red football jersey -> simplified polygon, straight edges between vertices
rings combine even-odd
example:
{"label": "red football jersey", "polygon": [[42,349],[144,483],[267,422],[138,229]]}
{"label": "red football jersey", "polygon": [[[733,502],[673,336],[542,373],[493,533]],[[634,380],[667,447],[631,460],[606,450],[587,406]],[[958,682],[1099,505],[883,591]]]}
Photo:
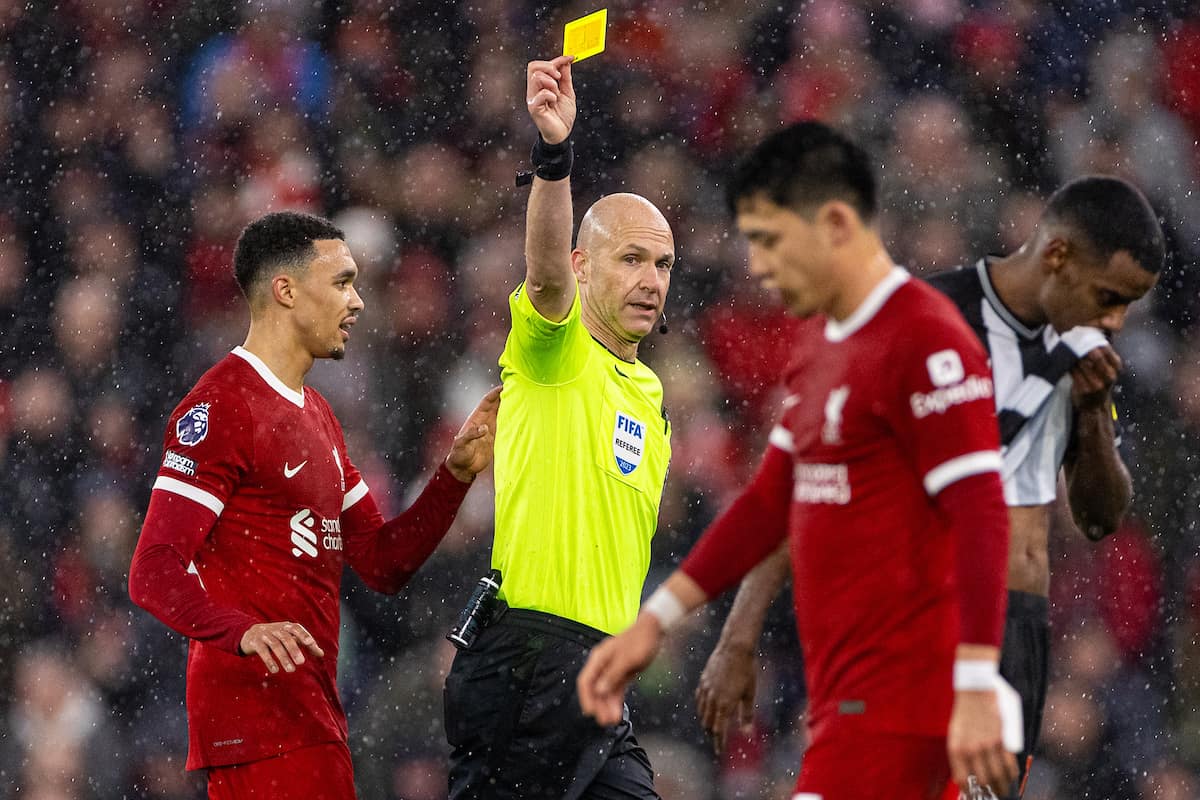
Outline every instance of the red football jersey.
{"label": "red football jersey", "polygon": [[171,415],[165,437],[165,456],[153,489],[199,504],[218,516],[203,541],[173,545],[193,548],[191,568],[214,608],[237,610],[250,622],[295,621],[305,626],[325,652],[322,659],[305,652],[306,662],[293,673],[268,674],[260,659],[231,653],[247,624],[231,630],[220,646],[213,640],[191,640],[188,659],[189,769],[254,761],[312,743],[347,740],[346,722],[335,684],[339,625],[339,589],[345,557],[354,540],[378,528],[382,520],[364,482],[347,456],[341,427],[324,398],[309,387],[298,393],[281,383],[257,357],[239,347],[200,379]]}
{"label": "red football jersey", "polygon": [[[751,545],[741,531],[747,569],[770,552],[790,533],[796,617],[805,658],[810,723],[815,729],[840,714],[857,716],[872,729],[941,736],[946,734],[952,702],[952,663],[960,638],[954,537],[933,499],[942,489],[965,477],[1000,470],[1001,462],[990,375],[984,350],[949,300],[895,268],[849,319],[804,328],[786,379],[789,396],[750,498],[724,527],[731,532],[746,524],[753,509],[770,509],[773,517],[791,514],[786,527],[774,519],[747,527],[761,538]],[[737,579],[720,560],[730,552],[701,542],[682,568],[712,595]]]}

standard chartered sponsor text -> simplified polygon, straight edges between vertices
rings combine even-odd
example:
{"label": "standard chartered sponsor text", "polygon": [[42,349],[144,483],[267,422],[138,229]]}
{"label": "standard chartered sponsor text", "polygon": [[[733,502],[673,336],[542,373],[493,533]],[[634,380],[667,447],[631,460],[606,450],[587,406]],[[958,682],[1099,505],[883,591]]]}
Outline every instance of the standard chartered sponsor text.
{"label": "standard chartered sponsor text", "polygon": [[827,503],[843,505],[849,503],[851,498],[851,490],[847,464],[820,464],[800,463],[794,467],[794,500],[798,502],[817,503]]}

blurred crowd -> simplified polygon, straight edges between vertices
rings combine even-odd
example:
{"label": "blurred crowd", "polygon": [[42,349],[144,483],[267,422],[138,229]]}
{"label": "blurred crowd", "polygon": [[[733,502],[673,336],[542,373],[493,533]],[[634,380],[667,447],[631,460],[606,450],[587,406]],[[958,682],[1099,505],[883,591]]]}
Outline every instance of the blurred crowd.
{"label": "blurred crowd", "polygon": [[[211,0],[67,0],[49,5],[0,1],[0,405],[0,800],[199,799],[204,781],[185,772],[184,641],[128,602],[126,572],[161,451],[164,419],[191,382],[244,337],[247,316],[229,268],[239,228],[267,210],[301,209],[334,217],[359,262],[365,308],[345,362],[319,364],[311,376],[345,424],[353,456],[389,512],[401,509],[441,457],[461,419],[497,377],[510,291],[522,275],[524,191],[513,186],[534,134],[523,105],[525,61],[557,54],[564,22],[596,9],[596,3],[411,0]],[[638,191],[664,209],[680,253],[669,304],[672,332],[646,340],[643,356],[663,377],[675,449],[648,584],[661,580],[752,470],[771,422],[792,323],[750,282],[721,197],[723,172],[742,149],[782,123],[813,116],[842,126],[873,150],[885,180],[884,237],[894,257],[918,275],[1017,247],[1048,192],[1065,179],[1091,171],[1126,175],[1146,191],[1168,228],[1172,261],[1116,342],[1127,366],[1117,400],[1137,497],[1127,526],[1096,546],[1063,521],[1053,534],[1053,676],[1043,740],[1028,798],[1200,798],[1200,272],[1200,14],[1188,0],[764,0],[741,3],[626,0],[609,4],[608,50],[577,67],[576,216],[602,192]],[[473,490],[449,538],[407,590],[389,599],[346,579],[341,678],[362,798],[429,800],[446,796],[440,688],[452,651],[442,636],[489,558],[491,499],[486,485]],[[778,603],[763,647],[757,718],[718,759],[701,736],[690,697],[724,612],[700,614],[641,681],[631,704],[665,798],[788,798],[803,747],[804,692],[789,607]]]}

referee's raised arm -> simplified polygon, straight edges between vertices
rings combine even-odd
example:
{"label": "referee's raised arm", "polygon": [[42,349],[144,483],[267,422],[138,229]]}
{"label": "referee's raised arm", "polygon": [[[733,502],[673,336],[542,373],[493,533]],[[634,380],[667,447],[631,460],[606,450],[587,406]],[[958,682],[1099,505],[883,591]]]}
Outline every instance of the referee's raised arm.
{"label": "referee's raised arm", "polygon": [[565,319],[572,305],[576,289],[576,280],[572,270],[571,241],[573,217],[569,176],[572,158],[570,138],[576,114],[576,101],[571,76],[571,57],[561,56],[549,61],[531,61],[527,67],[526,101],[529,112],[538,129],[539,140],[535,145],[533,155],[535,174],[527,208],[526,237],[526,287],[533,305],[542,316],[556,322]]}

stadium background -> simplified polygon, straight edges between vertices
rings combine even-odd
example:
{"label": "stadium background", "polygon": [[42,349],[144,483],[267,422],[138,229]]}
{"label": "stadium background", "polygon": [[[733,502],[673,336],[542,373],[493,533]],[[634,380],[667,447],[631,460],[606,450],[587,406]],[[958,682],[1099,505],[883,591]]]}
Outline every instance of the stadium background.
{"label": "stadium background", "polygon": [[[200,798],[201,781],[184,775],[183,641],[130,605],[123,586],[160,449],[164,416],[199,373],[243,338],[246,316],[228,267],[239,227],[265,210],[296,208],[334,216],[360,262],[366,310],[344,363],[318,365],[311,378],[337,409],[368,481],[394,512],[446,449],[449,433],[497,374],[509,290],[522,273],[524,191],[512,187],[534,131],[522,106],[524,62],[558,52],[562,24],[595,6],[492,2],[75,0],[49,5],[0,0],[0,319],[0,799]],[[1173,256],[1159,289],[1136,309],[1117,346],[1129,366],[1117,397],[1138,495],[1128,526],[1097,547],[1061,525],[1054,535],[1054,684],[1030,798],[1200,798],[1200,560],[1200,353],[1196,350],[1200,235],[1200,12],[1189,2],[941,0],[611,3],[608,51],[574,70],[580,101],[574,186],[578,212],[603,191],[639,191],[667,211],[680,254],[669,304],[672,333],[649,340],[643,352],[663,377],[676,440],[649,585],[661,579],[746,476],[764,440],[790,323],[749,282],[721,200],[721,172],[745,146],[782,122],[813,116],[844,126],[872,148],[885,175],[885,238],[896,259],[921,273],[1017,246],[1047,191],[1066,178],[1094,170],[1128,175],[1146,191],[1168,224]],[[440,689],[451,651],[441,635],[489,556],[490,495],[474,489],[448,541],[402,596],[382,599],[347,581],[341,677],[363,798],[444,798]],[[635,723],[657,766],[664,798],[787,797],[800,751],[803,696],[788,610],[780,604],[766,644],[756,727],[724,759],[712,760],[698,731],[690,695],[716,630],[708,616],[673,644],[636,690]]]}

